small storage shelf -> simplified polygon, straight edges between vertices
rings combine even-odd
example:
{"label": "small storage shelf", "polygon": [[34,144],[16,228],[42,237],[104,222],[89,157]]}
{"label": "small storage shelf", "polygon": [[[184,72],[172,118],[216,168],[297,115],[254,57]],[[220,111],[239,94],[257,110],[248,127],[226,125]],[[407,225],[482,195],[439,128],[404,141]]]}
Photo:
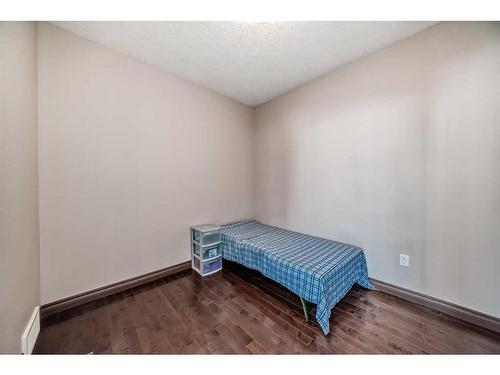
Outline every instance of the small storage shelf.
{"label": "small storage shelf", "polygon": [[222,255],[220,245],[221,240],[220,227],[215,225],[207,224],[208,225],[203,225],[191,227],[190,232],[192,263],[192,268],[202,276],[206,276],[214,273],[222,269]]}

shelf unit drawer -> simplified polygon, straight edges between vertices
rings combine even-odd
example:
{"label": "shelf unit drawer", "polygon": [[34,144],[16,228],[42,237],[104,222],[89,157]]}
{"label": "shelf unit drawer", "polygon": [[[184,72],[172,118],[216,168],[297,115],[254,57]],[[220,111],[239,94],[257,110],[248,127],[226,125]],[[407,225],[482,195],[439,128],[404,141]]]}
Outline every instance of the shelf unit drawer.
{"label": "shelf unit drawer", "polygon": [[222,256],[218,258],[210,261],[204,262],[202,264],[201,275],[206,275],[214,273],[222,269]]}
{"label": "shelf unit drawer", "polygon": [[193,231],[193,241],[194,241],[202,245],[207,245],[219,243],[221,239],[221,236],[219,232],[210,232],[204,233],[196,231]]}
{"label": "shelf unit drawer", "polygon": [[204,276],[215,273],[216,272],[222,269],[222,257],[220,256],[216,258],[208,261],[202,262],[204,261],[200,261],[200,259],[195,257],[193,260],[193,266],[194,270],[198,272],[200,275]]}
{"label": "shelf unit drawer", "polygon": [[221,249],[219,245],[209,246],[203,247],[197,243],[193,241],[193,249],[194,255],[202,259],[202,260],[206,260],[217,257],[221,255]]}

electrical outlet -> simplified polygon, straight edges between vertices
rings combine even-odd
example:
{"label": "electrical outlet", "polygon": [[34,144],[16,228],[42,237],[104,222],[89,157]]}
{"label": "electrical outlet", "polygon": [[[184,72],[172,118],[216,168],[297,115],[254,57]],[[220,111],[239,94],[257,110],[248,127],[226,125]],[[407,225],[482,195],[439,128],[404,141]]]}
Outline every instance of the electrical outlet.
{"label": "electrical outlet", "polygon": [[401,266],[410,267],[410,259],[409,255],[401,254],[400,255],[400,264]]}

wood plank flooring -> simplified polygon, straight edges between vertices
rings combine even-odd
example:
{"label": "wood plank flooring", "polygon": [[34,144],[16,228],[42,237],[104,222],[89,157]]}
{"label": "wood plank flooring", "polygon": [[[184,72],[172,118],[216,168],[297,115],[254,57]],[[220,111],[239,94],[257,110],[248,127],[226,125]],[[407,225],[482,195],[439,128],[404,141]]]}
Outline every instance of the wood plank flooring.
{"label": "wood plank flooring", "polygon": [[303,321],[302,311],[295,303],[286,301],[273,293],[268,293],[231,270],[225,269],[215,275],[203,278],[189,270],[52,316],[45,320],[35,350],[38,354],[90,353],[99,354],[184,353],[255,354],[268,353],[276,354],[295,353],[316,354],[377,353],[397,354],[450,353],[500,353],[500,335],[429,309],[380,292],[354,287],[332,311],[331,332],[326,338],[316,324]]}

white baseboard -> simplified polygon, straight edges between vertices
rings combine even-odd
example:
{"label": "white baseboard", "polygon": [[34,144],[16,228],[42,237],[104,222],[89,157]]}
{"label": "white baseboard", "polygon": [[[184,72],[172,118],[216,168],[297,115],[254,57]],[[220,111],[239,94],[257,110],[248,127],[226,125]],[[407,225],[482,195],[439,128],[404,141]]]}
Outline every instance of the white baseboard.
{"label": "white baseboard", "polygon": [[40,332],[40,307],[36,306],[22,336],[21,341],[22,354],[31,354],[36,343],[36,341]]}

